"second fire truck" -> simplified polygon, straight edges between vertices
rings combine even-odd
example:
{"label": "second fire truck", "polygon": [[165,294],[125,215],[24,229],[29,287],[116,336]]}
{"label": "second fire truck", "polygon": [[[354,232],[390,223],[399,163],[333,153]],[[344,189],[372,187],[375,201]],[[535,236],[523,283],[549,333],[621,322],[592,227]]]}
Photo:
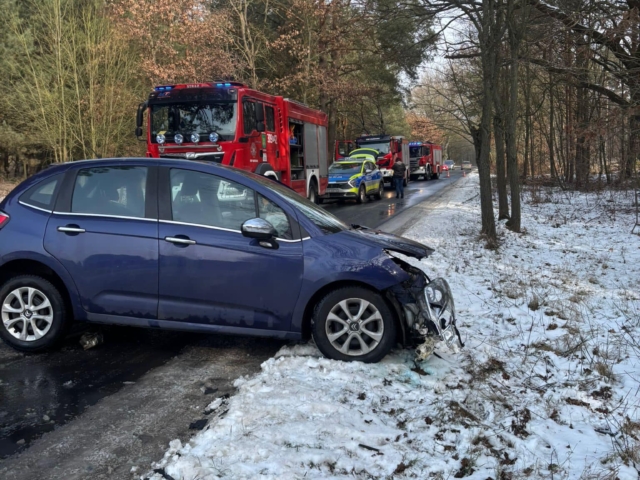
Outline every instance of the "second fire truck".
{"label": "second fire truck", "polygon": [[439,179],[442,168],[442,147],[429,142],[423,142],[415,141],[409,143],[410,161],[410,176],[411,180],[416,180],[422,176],[424,180]]}
{"label": "second fire truck", "polygon": [[407,140],[401,136],[379,135],[368,135],[357,138],[355,142],[356,149],[350,152],[350,155],[361,153],[368,153],[374,155],[377,161],[377,164],[382,174],[385,183],[391,183],[393,176],[392,168],[397,158],[401,158],[403,162],[407,165],[407,175],[404,180],[405,186],[409,180],[409,145]]}
{"label": "second fire truck", "polygon": [[[146,136],[147,156],[158,158],[180,158],[214,162],[239,168],[276,179],[316,203],[327,187],[329,159],[326,114],[297,102],[257,91],[237,82],[211,82],[207,83],[164,85],[155,87],[146,101],[138,106],[136,133],[138,137]],[[148,120],[146,132],[142,129],[145,112]]]}

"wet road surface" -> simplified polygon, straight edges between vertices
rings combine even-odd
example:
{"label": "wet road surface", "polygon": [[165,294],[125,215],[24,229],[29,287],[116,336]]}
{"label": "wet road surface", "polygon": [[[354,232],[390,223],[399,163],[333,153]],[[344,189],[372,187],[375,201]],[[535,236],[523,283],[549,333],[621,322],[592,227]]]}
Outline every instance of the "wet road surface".
{"label": "wet road surface", "polygon": [[369,200],[362,204],[357,204],[355,200],[340,202],[336,200],[329,200],[324,203],[323,207],[344,221],[349,224],[357,224],[373,228],[377,228],[398,214],[416,205],[441,191],[461,177],[461,171],[455,170],[448,179],[444,174],[439,180],[431,180],[427,181],[419,180],[411,182],[405,188],[405,199],[395,199],[395,190],[390,187],[386,188],[382,200]]}
{"label": "wet road surface", "polygon": [[[27,461],[30,451],[40,449],[37,459],[46,459],[51,453],[46,444],[60,442],[55,436],[68,429],[67,435],[76,427],[80,433],[92,428],[70,425],[76,418],[79,422],[91,412],[103,409],[127,388],[135,392],[136,384],[152,371],[174,378],[169,384],[183,395],[188,390],[197,400],[192,408],[203,409],[208,400],[200,391],[193,391],[193,378],[188,384],[174,364],[189,356],[203,344],[206,348],[198,354],[209,363],[218,362],[228,376],[217,386],[222,389],[232,389],[233,378],[257,371],[261,362],[272,356],[285,343],[281,341],[238,337],[218,337],[196,334],[121,327],[100,327],[83,325],[75,328],[59,350],[38,355],[27,355],[16,352],[0,342],[0,478],[36,478],[17,474],[20,465]],[[346,222],[376,228],[406,214],[415,206],[444,190],[462,175],[457,171],[436,181],[414,181],[405,187],[405,199],[395,199],[395,191],[387,189],[382,200],[369,200],[360,206],[351,200],[343,203],[332,200],[322,206]],[[143,434],[155,441],[155,450],[147,452],[147,456],[140,456],[141,446],[134,450],[139,455],[127,458],[123,451],[117,455],[124,461],[144,463],[161,455],[170,439],[186,434],[181,430],[187,420],[180,417],[172,430],[169,419],[157,428],[159,432]],[[125,478],[113,475],[113,466],[74,465],[65,472],[77,471],[80,479],[91,471],[91,478]],[[105,344],[86,351],[78,344],[79,337],[84,331],[98,331],[104,332]],[[68,446],[73,458],[84,455]],[[167,395],[167,387],[155,396]],[[99,418],[108,417],[109,410]],[[244,356],[250,357],[251,361],[245,361]],[[118,423],[115,417],[110,424]],[[60,478],[52,474],[49,478]]]}

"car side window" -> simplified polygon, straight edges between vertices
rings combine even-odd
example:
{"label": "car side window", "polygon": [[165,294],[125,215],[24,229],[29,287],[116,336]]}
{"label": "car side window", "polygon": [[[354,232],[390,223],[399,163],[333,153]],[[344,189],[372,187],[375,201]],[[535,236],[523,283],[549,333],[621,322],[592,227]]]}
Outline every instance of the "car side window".
{"label": "car side window", "polygon": [[238,183],[213,175],[195,171],[178,169],[171,169],[170,176],[172,203],[172,220],[179,222],[221,228],[239,232],[242,224],[247,220],[257,217],[253,190]]}
{"label": "car side window", "polygon": [[147,174],[147,167],[123,166],[121,167],[102,167],[88,168],[79,170],[75,182],[72,199],[71,208],[71,213],[80,213],[113,216],[122,216],[140,218],[145,218],[145,193]]}
{"label": "car side window", "polygon": [[271,132],[275,132],[275,123],[274,108],[270,106],[266,105],[265,106],[266,131]]}
{"label": "car side window", "polygon": [[48,210],[52,210],[59,185],[61,184],[64,174],[58,174],[44,180],[30,188],[20,196],[20,201],[28,205]]}
{"label": "car side window", "polygon": [[278,238],[287,239],[292,239],[291,227],[286,213],[276,204],[262,195],[258,194],[258,201],[259,217],[267,221],[273,225],[278,234]]}
{"label": "car side window", "polygon": [[250,135],[256,128],[256,105],[254,101],[243,101],[243,119],[244,131],[245,135]]}

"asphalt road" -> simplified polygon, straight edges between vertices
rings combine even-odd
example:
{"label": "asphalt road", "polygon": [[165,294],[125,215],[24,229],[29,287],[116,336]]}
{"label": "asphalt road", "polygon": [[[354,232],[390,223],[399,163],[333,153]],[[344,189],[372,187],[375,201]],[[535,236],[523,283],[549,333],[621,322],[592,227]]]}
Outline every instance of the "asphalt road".
{"label": "asphalt road", "polygon": [[[27,355],[16,352],[0,342],[0,479],[85,479],[132,478],[131,465],[140,465],[138,475],[162,455],[171,439],[188,437],[195,432],[189,429],[190,423],[205,418],[204,407],[219,395],[233,392],[233,379],[253,373],[283,345],[283,341],[236,337],[213,336],[120,327],[99,327],[82,325],[75,328],[60,350],[37,355]],[[404,232],[404,225],[415,221],[420,209],[410,208],[437,197],[462,175],[459,170],[436,181],[415,181],[405,188],[405,199],[395,199],[395,192],[387,190],[382,200],[370,200],[361,205],[351,202],[328,201],[323,207],[346,222],[391,231]],[[79,343],[79,336],[86,331],[102,331],[105,343],[85,352]]]}

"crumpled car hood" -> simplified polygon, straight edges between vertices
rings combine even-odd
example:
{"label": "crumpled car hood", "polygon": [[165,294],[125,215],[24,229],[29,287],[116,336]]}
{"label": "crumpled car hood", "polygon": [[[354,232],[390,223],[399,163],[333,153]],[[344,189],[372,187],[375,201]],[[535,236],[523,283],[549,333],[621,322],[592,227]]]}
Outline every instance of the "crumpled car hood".
{"label": "crumpled car hood", "polygon": [[369,229],[362,229],[353,231],[356,235],[361,235],[366,241],[374,243],[387,250],[391,250],[414,258],[421,259],[432,254],[435,250],[420,243],[400,236],[380,231]]}

